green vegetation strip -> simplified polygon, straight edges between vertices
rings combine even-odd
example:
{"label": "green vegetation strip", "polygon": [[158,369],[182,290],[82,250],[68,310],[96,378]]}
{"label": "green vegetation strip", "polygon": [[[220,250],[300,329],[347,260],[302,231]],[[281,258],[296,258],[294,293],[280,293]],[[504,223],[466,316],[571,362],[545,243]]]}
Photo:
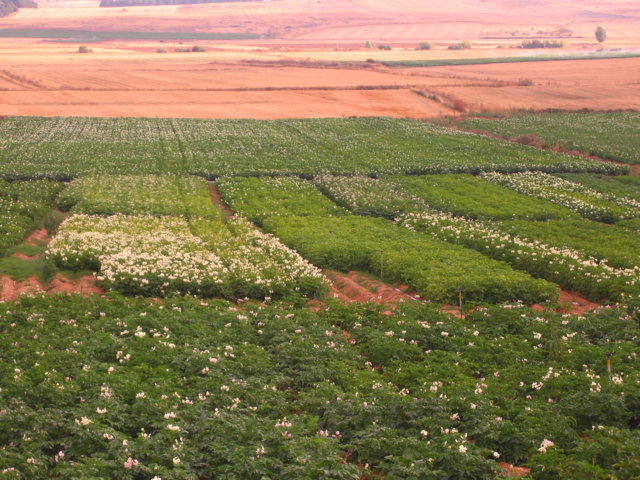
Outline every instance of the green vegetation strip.
{"label": "green vegetation strip", "polygon": [[548,146],[559,144],[566,149],[577,150],[604,158],[630,164],[640,164],[640,112],[599,112],[597,113],[547,113],[514,115],[499,119],[470,119],[460,122],[459,126],[465,129],[482,130],[507,138],[515,138],[528,136],[532,139],[536,139]]}
{"label": "green vegetation strip", "polygon": [[489,181],[509,188],[523,194],[547,200],[570,209],[586,218],[607,223],[613,223],[620,220],[640,217],[640,202],[633,199],[616,195],[604,194],[580,184],[569,181],[556,176],[545,174],[541,172],[525,172],[514,174],[485,173],[480,176]]}
{"label": "green vegetation strip", "polygon": [[257,178],[252,177],[221,178],[217,183],[221,195],[226,203],[235,211],[260,225],[265,218],[272,216],[333,216],[348,215],[347,211],[340,207],[324,196],[310,182],[294,177]]}
{"label": "green vegetation strip", "polygon": [[607,196],[615,198],[620,197],[625,197],[640,202],[640,176],[621,176],[613,177],[601,175],[583,174],[559,174],[560,177],[575,183],[583,185],[588,188]]}
{"label": "green vegetation strip", "polygon": [[163,174],[196,175],[211,179],[223,176],[256,176],[297,175],[309,177],[321,174],[355,175],[501,172],[506,173],[532,170],[567,173],[571,172],[628,173],[625,167],[568,156],[410,120],[383,118],[273,120],[267,121],[249,120],[149,119],[140,118],[10,117],[0,122],[0,176],[13,179],[46,178],[65,180],[88,174]]}
{"label": "green vegetation strip", "polygon": [[531,197],[514,191],[481,178],[470,175],[429,175],[425,176],[385,176],[381,178],[393,186],[419,198],[432,208],[468,218],[508,219],[515,218],[537,220],[544,220],[552,218],[574,218],[578,216],[567,208],[543,199]]}
{"label": "green vegetation strip", "polygon": [[145,40],[225,40],[256,39],[261,35],[244,33],[229,33],[181,32],[137,31],[102,31],[71,29],[4,28],[0,29],[0,37],[13,38],[40,38],[63,39],[82,41],[98,41],[118,39]]}
{"label": "green vegetation strip", "polygon": [[[617,300],[626,295],[640,293],[640,272],[637,262],[633,264],[633,246],[636,242],[629,236],[611,226],[603,225],[599,228],[573,221],[541,222],[514,222],[505,226],[494,223],[467,219],[440,212],[424,212],[400,217],[398,223],[412,231],[424,232],[437,239],[465,246],[497,260],[506,261],[515,268],[556,283],[568,290],[581,293],[593,300]],[[562,229],[566,222],[566,232],[557,238],[553,238],[552,228]],[[597,247],[597,242],[611,242],[612,248]],[[624,248],[624,252],[615,252],[615,245]],[[628,268],[617,268],[612,265],[632,265]],[[604,233],[605,227],[612,227]],[[544,240],[550,240],[549,245]],[[612,257],[610,264],[608,256]]]}
{"label": "green vegetation strip", "polygon": [[635,58],[640,56],[640,52],[622,52],[611,51],[602,53],[584,54],[548,55],[498,57],[476,58],[459,58],[443,59],[413,60],[381,61],[380,63],[390,67],[408,68],[415,67],[426,67],[487,64],[502,63],[514,63],[575,60],[590,60],[620,58]]}
{"label": "green vegetation strip", "polygon": [[384,219],[360,217],[274,217],[264,220],[264,229],[273,233],[287,245],[299,252],[308,260],[318,267],[347,271],[355,269],[369,271],[389,280],[408,284],[421,295],[434,302],[454,302],[457,298],[457,289],[461,288],[469,300],[481,302],[499,302],[520,300],[530,304],[556,299],[558,294],[557,287],[545,281],[534,279],[526,274],[512,270],[507,264],[490,259],[479,253],[405,230]]}
{"label": "green vegetation strip", "polygon": [[58,203],[62,210],[95,215],[134,214],[196,216],[222,219],[222,213],[212,202],[207,182],[199,177],[159,176],[154,175],[103,175],[78,178],[58,196]]}
{"label": "green vegetation strip", "polygon": [[62,189],[64,185],[60,183],[43,180],[33,181],[7,182],[0,179],[0,210],[2,214],[0,218],[0,252],[4,253],[7,249],[20,243],[36,225],[36,223],[41,222],[49,210],[56,196]]}

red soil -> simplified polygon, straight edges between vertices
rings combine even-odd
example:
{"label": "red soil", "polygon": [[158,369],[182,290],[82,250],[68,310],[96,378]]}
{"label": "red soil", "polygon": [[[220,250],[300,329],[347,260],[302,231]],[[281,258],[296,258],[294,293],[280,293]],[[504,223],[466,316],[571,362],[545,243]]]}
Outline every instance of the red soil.
{"label": "red soil", "polygon": [[499,464],[502,471],[498,474],[501,476],[508,477],[523,477],[527,476],[531,472],[531,468],[522,467],[518,467],[513,465],[506,462],[502,462]]}
{"label": "red soil", "polygon": [[95,284],[95,280],[93,276],[85,276],[75,280],[69,279],[58,273],[53,280],[45,285],[36,277],[31,277],[22,281],[16,281],[5,275],[0,276],[0,301],[16,301],[22,294],[31,295],[42,293],[50,294],[69,293],[78,293],[83,295],[98,294],[102,294],[105,292]]}
{"label": "red soil", "polygon": [[209,189],[212,202],[228,217],[234,217],[235,213],[223,200],[216,185],[213,183],[209,183]]}
{"label": "red soil", "polygon": [[[0,301],[16,301],[22,294],[31,295],[42,293],[52,294],[69,293],[76,293],[84,295],[97,294],[102,294],[105,292],[96,285],[95,277],[89,275],[72,280],[59,273],[49,282],[44,285],[38,278],[34,276],[22,281],[17,281],[6,275],[0,276]],[[42,246],[46,245],[50,242],[51,238],[45,229],[40,229],[35,231],[26,239],[24,243],[35,246]],[[28,256],[14,252],[14,256],[26,260],[35,260],[42,257],[42,255]]]}
{"label": "red soil", "polygon": [[346,274],[333,271],[325,271],[324,273],[331,281],[331,294],[333,298],[337,298],[348,303],[359,302],[364,303],[369,302],[392,305],[400,302],[411,301],[419,301],[419,299],[407,293],[408,287],[403,285],[397,286],[389,285],[360,273],[352,271]]}
{"label": "red soil", "polygon": [[25,241],[26,244],[34,246],[40,246],[47,245],[52,240],[48,233],[46,229],[38,229],[29,235]]}
{"label": "red soil", "polygon": [[[592,302],[577,294],[561,290],[559,300],[559,305],[556,311],[563,313],[568,313],[577,315],[581,315],[585,313],[602,307],[602,305],[597,303]],[[540,311],[546,311],[546,308],[538,304],[534,304],[530,308]]]}

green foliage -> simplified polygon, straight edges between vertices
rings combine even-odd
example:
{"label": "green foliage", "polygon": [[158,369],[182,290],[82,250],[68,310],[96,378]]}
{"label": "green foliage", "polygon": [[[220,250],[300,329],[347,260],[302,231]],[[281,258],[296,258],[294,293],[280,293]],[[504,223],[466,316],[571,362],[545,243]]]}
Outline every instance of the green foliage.
{"label": "green foliage", "polygon": [[[447,316],[431,305],[411,304],[383,314],[379,307],[333,304],[318,313],[286,304],[260,305],[173,298],[161,303],[112,296],[108,298],[57,297],[24,298],[19,305],[0,305],[0,449],[0,468],[10,477],[139,478],[207,478],[358,479],[368,472],[387,478],[463,479],[493,480],[499,471],[498,461],[531,465],[534,478],[575,479],[585,472],[625,479],[637,478],[638,436],[629,413],[640,396],[635,340],[640,334],[638,324],[619,306],[588,317],[543,313],[514,305],[478,309],[465,319]],[[565,353],[558,362],[549,358],[554,328],[561,339]],[[615,370],[609,381],[604,360],[611,353]]]}
{"label": "green foliage", "polygon": [[432,208],[470,218],[484,218],[501,219],[518,218],[538,220],[545,220],[551,218],[569,218],[577,216],[568,209],[554,204],[546,200],[529,197],[483,179],[469,175],[449,175],[409,176],[390,176],[382,177],[383,180],[408,193],[419,198]]}
{"label": "green foliage", "polygon": [[595,112],[593,113],[553,113],[519,114],[500,119],[469,119],[461,122],[459,126],[466,129],[483,130],[507,138],[514,138],[529,134],[535,134],[548,146],[559,144],[567,150],[576,150],[608,159],[631,164],[640,164],[640,139],[637,132],[640,127],[640,112]]}
{"label": "green foliage", "polygon": [[82,45],[83,46],[79,46],[77,52],[80,53],[93,53],[93,50],[90,48],[86,46]]}
{"label": "green foliage", "polygon": [[539,172],[524,172],[516,174],[483,173],[481,177],[490,181],[527,195],[547,200],[570,209],[586,218],[607,223],[613,223],[620,220],[640,217],[640,202],[628,198],[615,195],[602,194],[598,191],[573,182]]}
{"label": "green foliage", "polygon": [[339,207],[324,196],[310,182],[294,177],[277,177],[271,178],[237,177],[220,179],[217,183],[221,195],[224,200],[233,210],[259,224],[271,216],[311,215],[318,216],[347,215],[347,211]]}
{"label": "green foliage", "polygon": [[612,177],[603,175],[585,174],[557,174],[562,178],[583,185],[604,195],[614,198],[619,197],[623,197],[640,202],[640,183],[637,176],[624,176]]}
{"label": "green foliage", "polygon": [[87,174],[191,174],[211,178],[227,175],[303,175],[308,177],[326,173],[346,175],[441,173],[475,173],[483,171],[515,172],[520,171],[626,173],[624,168],[530,148],[415,121],[385,118],[258,120],[149,119],[139,118],[55,118],[11,117],[0,122],[0,175],[9,178],[52,178],[64,180]]}
{"label": "green foliage", "polygon": [[601,26],[598,26],[595,32],[595,35],[596,39],[599,43],[603,43],[606,40],[607,36],[605,29]]}
{"label": "green foliage", "polygon": [[627,268],[632,269],[640,265],[640,237],[636,234],[612,225],[578,219],[570,220],[551,220],[544,222],[537,222],[517,221],[501,222],[500,226],[509,232],[522,238],[539,241],[553,247],[578,250],[589,256],[603,261],[615,268]]}
{"label": "green foliage", "polygon": [[389,219],[393,219],[402,214],[422,210],[427,207],[424,201],[397,188],[390,183],[367,177],[343,177],[325,175],[314,177],[314,184],[326,195],[337,204],[359,215],[383,217]]}
{"label": "green foliage", "polygon": [[417,48],[417,50],[430,50],[433,48],[433,44],[431,42],[425,41],[424,42],[420,42],[420,43]]}
{"label": "green foliage", "polygon": [[63,189],[63,184],[44,180],[26,181],[12,182],[0,181],[0,210],[2,214],[0,221],[0,252],[4,252],[8,248],[18,244],[30,231],[40,223],[47,213],[55,197]]}
{"label": "green foliage", "polygon": [[523,273],[514,271],[504,263],[494,261],[476,252],[405,230],[383,219],[356,217],[274,217],[264,220],[264,228],[278,236],[285,244],[299,252],[316,266],[347,271],[355,269],[369,271],[392,281],[408,284],[421,295],[435,302],[456,302],[458,287],[462,288],[467,299],[474,302],[497,302],[521,300],[528,303],[557,299],[557,287],[547,282],[534,279]]}
{"label": "green foliage", "polygon": [[[592,255],[610,255],[618,262],[625,264],[633,262],[633,255],[629,250],[636,240],[620,231],[615,229],[607,233],[621,245],[626,245],[627,256],[610,249],[595,247],[596,239],[590,241],[589,237],[598,232],[598,228],[591,229],[589,224],[567,222],[567,232],[556,239],[551,231],[554,225],[562,226],[561,221],[537,222],[517,222],[498,224],[471,220],[438,212],[423,212],[416,214],[410,214],[399,218],[398,223],[413,231],[425,232],[438,239],[472,248],[495,259],[508,262],[515,268],[525,271],[536,277],[543,278],[556,283],[568,290],[582,293],[594,300],[608,299],[612,300],[621,298],[625,293],[638,293],[640,286],[640,273],[636,266],[629,268],[614,268],[604,260],[594,259]],[[590,250],[584,251],[574,248],[569,248],[563,239],[570,245],[580,246]],[[550,240],[549,245],[543,240]],[[603,225],[601,230],[608,226]],[[604,241],[607,237],[599,239]]]}
{"label": "green foliage", "polygon": [[196,216],[222,219],[222,213],[211,201],[207,182],[203,178],[193,177],[149,175],[99,175],[79,178],[73,181],[69,187],[60,194],[58,202],[61,209],[70,210],[75,213],[83,213],[95,215],[112,215],[116,214],[139,215],[180,215],[188,217]]}

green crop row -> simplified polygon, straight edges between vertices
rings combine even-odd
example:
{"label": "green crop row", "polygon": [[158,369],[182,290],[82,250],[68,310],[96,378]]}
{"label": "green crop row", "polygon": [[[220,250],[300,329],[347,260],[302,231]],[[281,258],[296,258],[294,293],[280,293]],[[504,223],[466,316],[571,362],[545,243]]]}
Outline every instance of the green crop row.
{"label": "green crop row", "polygon": [[[636,261],[630,268],[615,268],[602,256],[615,251],[615,244],[626,247],[627,259],[621,251],[613,260],[618,263],[633,262],[630,249],[635,242],[631,237],[618,230],[609,230],[605,236],[598,237],[597,233],[603,234],[604,228],[591,230],[582,223],[533,222],[515,221],[507,224],[511,228],[485,222],[476,221],[437,212],[425,212],[417,214],[410,214],[398,219],[398,223],[413,231],[424,232],[438,239],[471,248],[498,260],[506,261],[515,268],[523,270],[536,277],[543,278],[556,283],[568,290],[584,294],[594,300],[616,300],[624,295],[640,292],[640,270]],[[561,229],[566,223],[566,232],[556,240],[553,236],[553,228]],[[611,237],[612,249],[596,248],[597,242],[605,242]],[[548,245],[544,240],[551,240]],[[576,248],[583,247],[584,251]]]}
{"label": "green crop row", "polygon": [[117,214],[134,215],[138,214],[192,216],[222,218],[221,211],[212,203],[207,183],[204,179],[197,177],[162,176],[154,175],[101,175],[77,178],[59,195],[58,202],[61,209],[79,213],[95,215],[113,215]]}
{"label": "green crop row", "polygon": [[616,225],[612,225],[581,219],[572,219],[570,220],[551,220],[544,222],[530,222],[517,220],[501,222],[496,226],[514,235],[531,240],[539,241],[547,245],[559,248],[567,248],[580,251],[587,256],[602,261],[615,268],[632,269],[640,266],[640,236]]}
{"label": "green crop row", "polygon": [[483,171],[517,172],[521,171],[626,173],[624,167],[549,152],[410,120],[381,118],[276,120],[272,121],[242,120],[148,119],[139,118],[10,117],[0,122],[0,175],[9,178],[42,178],[66,179],[89,174],[190,174],[213,178],[227,175],[316,175],[326,173],[345,175],[421,173],[475,173]]}
{"label": "green crop row", "polygon": [[232,177],[221,179],[216,183],[223,199],[233,210],[253,221],[260,224],[267,218],[273,216],[305,216],[309,215],[322,216],[347,215],[347,211],[339,207],[324,196],[308,181],[293,177]]}
{"label": "green crop row", "polygon": [[544,281],[535,279],[524,273],[515,271],[504,263],[495,261],[476,252],[404,230],[385,219],[354,217],[270,217],[264,221],[264,229],[273,233],[287,245],[299,252],[313,264],[320,267],[348,271],[353,269],[369,271],[389,280],[408,284],[421,295],[435,302],[451,302],[457,299],[458,289],[462,289],[466,297],[472,301],[486,302],[521,301],[532,303],[557,299],[557,286]]}
{"label": "green crop row", "polygon": [[385,176],[381,178],[393,186],[421,199],[431,208],[470,218],[509,219],[515,218],[537,220],[545,220],[551,218],[569,218],[578,216],[567,208],[543,199],[530,197],[514,191],[481,178],[470,175],[450,175],[402,176]]}
{"label": "green crop row", "polygon": [[557,174],[562,178],[575,183],[583,185],[590,189],[598,192],[606,196],[615,197],[625,197],[640,202],[640,184],[638,176],[611,176],[588,174]]}
{"label": "green crop row", "polygon": [[605,194],[577,183],[540,172],[527,172],[512,174],[502,174],[493,172],[480,174],[482,178],[524,194],[547,200],[570,209],[589,219],[610,223],[624,219],[640,217],[640,202],[633,199],[615,195]]}
{"label": "green crop row", "polygon": [[426,203],[416,196],[408,194],[388,183],[373,178],[356,176],[352,177],[323,175],[313,178],[314,183],[319,189],[323,193],[336,203],[358,215],[381,217],[389,219],[393,219],[401,214],[427,209]]}
{"label": "green crop row", "polygon": [[606,113],[550,113],[513,115],[499,119],[470,119],[460,122],[461,128],[486,131],[507,138],[515,138],[526,136],[538,137],[541,142],[549,146],[559,144],[568,150],[577,150],[593,155],[630,164],[640,164],[640,139],[637,133],[640,127],[640,114],[636,112],[610,112]]}

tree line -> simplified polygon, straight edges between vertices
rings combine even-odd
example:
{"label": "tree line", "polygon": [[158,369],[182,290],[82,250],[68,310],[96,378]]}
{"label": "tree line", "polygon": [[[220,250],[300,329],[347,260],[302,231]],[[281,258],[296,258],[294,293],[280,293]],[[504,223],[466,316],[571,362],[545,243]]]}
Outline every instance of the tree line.
{"label": "tree line", "polygon": [[253,1],[251,0],[101,0],[100,5],[102,7],[111,7],[134,6],[166,5],[187,4],[214,3],[236,2],[241,1]]}
{"label": "tree line", "polygon": [[0,17],[8,15],[18,10],[18,8],[38,8],[34,0],[0,0]]}

